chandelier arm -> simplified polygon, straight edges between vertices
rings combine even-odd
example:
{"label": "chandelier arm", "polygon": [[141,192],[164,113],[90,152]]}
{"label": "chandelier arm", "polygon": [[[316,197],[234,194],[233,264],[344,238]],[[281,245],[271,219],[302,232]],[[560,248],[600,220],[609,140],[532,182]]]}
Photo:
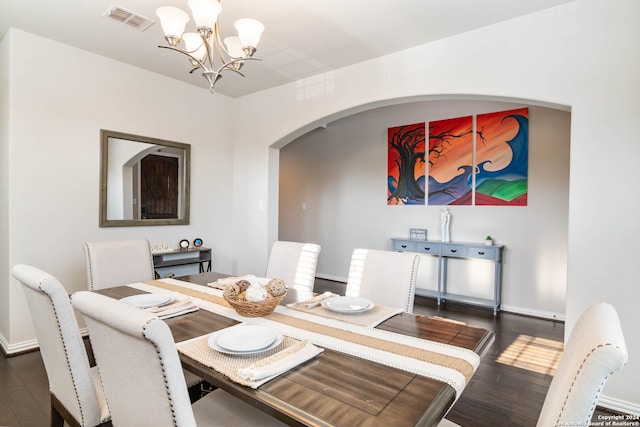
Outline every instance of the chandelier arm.
{"label": "chandelier arm", "polygon": [[202,68],[206,70],[207,68],[203,62],[196,57],[189,53],[179,48],[168,46],[160,45],[157,47],[167,49],[178,52],[187,56],[192,60],[198,63],[200,67],[195,67],[194,68],[190,73],[201,67]]}
{"label": "chandelier arm", "polygon": [[222,71],[229,70],[234,71],[243,76],[244,78],[244,75],[234,68],[230,66],[235,63],[240,62],[247,60],[255,60],[259,61],[262,59],[251,57],[248,57],[244,58],[236,58],[229,61],[225,63],[218,68],[217,72],[219,75]]}
{"label": "chandelier arm", "polygon": [[209,40],[212,35],[211,31],[209,30],[198,28],[203,44],[206,50],[206,58],[203,58],[202,62],[207,61],[210,67],[203,67],[204,70],[208,69],[210,70],[214,68],[213,47]]}
{"label": "chandelier arm", "polygon": [[218,21],[214,25],[214,39],[217,53],[222,63],[224,64],[228,61],[225,55],[230,58],[235,58],[230,54],[221,41],[219,30]]}

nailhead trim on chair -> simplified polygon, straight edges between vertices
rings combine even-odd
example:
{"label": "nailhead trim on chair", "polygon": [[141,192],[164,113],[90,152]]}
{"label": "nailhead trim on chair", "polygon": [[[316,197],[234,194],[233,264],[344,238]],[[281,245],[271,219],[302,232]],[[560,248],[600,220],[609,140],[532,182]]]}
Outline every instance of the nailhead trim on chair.
{"label": "nailhead trim on chair", "polygon": [[411,294],[415,292],[415,281],[417,273],[416,270],[416,260],[418,259],[418,255],[416,255],[413,260],[411,270],[411,275],[410,292],[408,293],[407,300],[405,304],[409,312],[413,312],[412,307],[408,306],[410,305],[411,298]]}
{"label": "nailhead trim on chair", "polygon": [[[609,346],[612,344],[601,344],[591,350],[583,360],[573,379],[572,384],[568,391],[557,419],[556,421],[556,425],[559,425],[560,419],[563,413],[569,396],[575,384],[576,379],[580,373],[589,357],[598,349],[605,346]],[[604,385],[609,377],[613,372],[612,372],[604,378],[599,387],[598,392],[598,397]],[[591,410],[594,411],[597,404],[597,398],[593,400]]]}
{"label": "nailhead trim on chair", "polygon": [[65,357],[66,362],[69,370],[72,381],[78,407],[80,411],[81,421],[81,425],[86,425],[85,422],[83,410],[80,400],[75,377],[74,377],[69,360],[68,353],[65,341],[64,341],[59,320],[58,321],[59,317],[50,295],[43,290],[42,287],[43,282],[49,280],[57,280],[51,276],[40,281],[39,288],[46,296],[50,299],[52,307],[54,311],[56,320],[57,327],[63,346]]}
{"label": "nailhead trim on chair", "polygon": [[93,274],[92,257],[90,247],[87,243],[85,243],[85,247],[87,252],[87,259],[89,275],[89,290],[93,291],[94,289],[94,278]]}
{"label": "nailhead trim on chair", "polygon": [[[171,394],[169,392],[168,382],[165,370],[165,365],[161,354],[157,346],[150,339],[150,341],[154,346],[158,355],[162,369],[166,392],[169,399],[170,404],[173,418],[174,426],[177,426],[177,422],[174,404],[171,398]],[[147,337],[145,333],[148,325],[153,321],[158,319],[150,319],[143,327],[143,336]]]}

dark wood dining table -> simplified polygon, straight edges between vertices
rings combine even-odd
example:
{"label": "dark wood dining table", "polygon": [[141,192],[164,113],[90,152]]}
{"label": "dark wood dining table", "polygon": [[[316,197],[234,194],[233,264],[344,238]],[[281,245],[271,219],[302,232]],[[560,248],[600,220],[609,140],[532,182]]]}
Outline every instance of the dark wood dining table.
{"label": "dark wood dining table", "polygon": [[[293,426],[436,426],[456,400],[456,390],[447,383],[326,348],[321,355],[285,373],[255,389],[238,384],[216,371],[181,353],[183,367],[218,387],[257,407],[265,413]],[[380,329],[469,349],[482,356],[493,341],[495,335],[491,331],[433,317],[402,313],[393,316],[376,327]],[[192,339],[235,325],[238,321],[202,309],[195,312],[166,320],[176,342]],[[228,276],[213,271],[177,278],[180,280],[205,286],[209,283]],[[131,287],[121,286],[97,291],[115,299],[144,292]],[[302,301],[314,295],[310,292],[290,289],[281,304]]]}

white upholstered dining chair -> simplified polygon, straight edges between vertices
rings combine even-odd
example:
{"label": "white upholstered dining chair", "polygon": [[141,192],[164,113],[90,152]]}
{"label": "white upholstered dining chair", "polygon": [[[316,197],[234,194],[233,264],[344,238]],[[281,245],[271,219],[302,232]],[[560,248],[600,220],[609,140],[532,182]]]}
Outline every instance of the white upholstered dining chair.
{"label": "white upholstered dining chair", "polygon": [[[145,239],[140,240],[128,240],[88,242],[84,244],[84,250],[86,261],[86,273],[88,289],[92,291],[133,283],[155,280],[155,273],[150,243]],[[184,371],[192,400],[196,400],[200,397],[203,380],[190,372]]]}
{"label": "white upholstered dining chair", "polygon": [[346,288],[346,296],[357,296],[369,298],[376,303],[391,307],[400,308],[409,313],[413,312],[415,292],[415,285],[420,259],[416,253],[408,252],[399,252],[356,248],[352,254]]}
{"label": "white upholstered dining chair", "polygon": [[155,278],[153,259],[149,240],[121,240],[119,241],[106,241],[88,242],[84,244],[84,249],[86,261],[86,272],[88,289],[93,291],[131,283],[151,280]]}
{"label": "white upholstered dining chair", "polygon": [[109,425],[110,416],[96,367],[91,367],[81,334],[67,292],[61,283],[48,273],[31,266],[20,264],[13,267],[12,274],[23,286],[48,379],[51,399],[51,426],[62,426],[65,420],[71,426],[86,426]]}
{"label": "white upholstered dining chair", "polygon": [[[628,357],[626,345],[618,315],[614,307],[607,303],[601,302],[588,307],[576,323],[568,339],[557,370],[548,390],[537,424],[538,427],[566,425],[577,425],[586,426],[590,425],[592,417],[603,388],[610,375],[619,370],[626,364]],[[453,427],[458,425],[444,419],[438,427]]]}
{"label": "white upholstered dining chair", "polygon": [[85,317],[93,342],[95,354],[114,425],[119,427],[160,426],[222,426],[226,427],[241,426],[284,426],[281,422],[271,417],[249,404],[234,397],[220,389],[216,389],[192,405],[190,403],[178,353],[170,330],[167,324],[150,313],[96,293],[81,291],[72,296],[72,305]]}
{"label": "white upholstered dining chair", "polygon": [[311,243],[305,243],[286,241],[275,241],[270,248],[266,273],[266,277],[271,278],[280,278],[284,280],[287,287],[313,291],[318,257],[321,249],[319,245]]}

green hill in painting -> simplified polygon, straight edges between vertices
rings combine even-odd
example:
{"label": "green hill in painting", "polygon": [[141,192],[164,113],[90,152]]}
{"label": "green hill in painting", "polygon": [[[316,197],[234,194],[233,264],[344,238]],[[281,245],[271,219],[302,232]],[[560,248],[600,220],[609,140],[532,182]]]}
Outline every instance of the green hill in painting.
{"label": "green hill in painting", "polygon": [[484,181],[477,187],[476,192],[480,193],[504,200],[510,201],[522,195],[527,193],[527,179],[512,181],[508,181],[497,179],[488,179]]}

